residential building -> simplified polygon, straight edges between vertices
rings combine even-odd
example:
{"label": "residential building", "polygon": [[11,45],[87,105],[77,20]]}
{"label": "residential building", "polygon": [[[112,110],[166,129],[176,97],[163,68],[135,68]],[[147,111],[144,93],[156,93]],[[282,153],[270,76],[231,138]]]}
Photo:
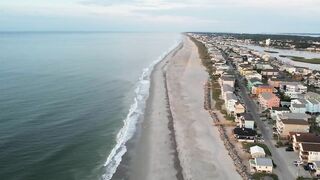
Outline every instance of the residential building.
{"label": "residential building", "polygon": [[280,91],[285,92],[293,92],[306,93],[307,91],[307,87],[303,85],[299,82],[281,82],[280,81],[279,86]]}
{"label": "residential building", "polygon": [[254,158],[265,157],[266,155],[266,154],[263,148],[259,146],[255,145],[257,146],[254,146],[250,147],[250,153],[252,158]]}
{"label": "residential building", "polygon": [[290,133],[290,134],[292,138],[292,145],[294,149],[294,151],[300,151],[300,145],[301,143],[314,144],[318,144],[316,145],[320,146],[320,136],[316,135],[312,133],[302,133],[298,132],[300,133]]}
{"label": "residential building", "polygon": [[262,70],[261,73],[262,76],[278,76],[279,75],[279,71],[276,69],[265,69],[267,70]]}
{"label": "residential building", "polygon": [[245,112],[245,106],[238,101],[235,105],[234,109],[235,107],[235,112],[233,113],[237,114],[241,114]]}
{"label": "residential building", "polygon": [[262,79],[262,75],[255,71],[252,72],[247,74],[246,73],[245,77],[248,81],[249,80],[254,78],[257,79],[261,81]]}
{"label": "residential building", "polygon": [[234,88],[232,87],[228,84],[225,84],[221,86],[221,92],[222,100],[223,98],[226,102],[226,96],[228,93],[232,93],[233,95],[234,91]]}
{"label": "residential building", "polygon": [[236,127],[233,131],[235,138],[239,141],[243,141],[254,142],[255,138],[257,134],[258,133],[254,130],[249,128],[242,128]]}
{"label": "residential building", "polygon": [[251,114],[247,113],[245,113],[241,114],[238,118],[238,119],[240,127],[252,129],[254,129],[254,121],[255,123],[253,116]]}
{"label": "residential building", "polygon": [[305,113],[307,110],[307,106],[308,102],[304,99],[293,99],[295,100],[291,100],[291,104],[289,108],[290,109],[292,113]]}
{"label": "residential building", "polygon": [[295,113],[303,113],[307,112],[312,113],[316,113],[320,112],[320,102],[314,99],[295,99],[291,101],[291,103],[290,110]]}
{"label": "residential building", "polygon": [[268,79],[268,84],[273,87],[275,88],[279,88],[280,81],[281,83],[282,81],[282,80],[278,78],[274,77]]}
{"label": "residential building", "polygon": [[252,87],[252,89],[251,93],[254,95],[261,95],[259,94],[267,92],[271,93],[275,90],[274,89],[272,86],[266,85],[262,84],[264,85],[256,85]]}
{"label": "residential building", "polygon": [[263,70],[269,69],[273,69],[273,67],[271,65],[263,63],[258,63],[255,65],[256,69]]}
{"label": "residential building", "polygon": [[304,143],[300,143],[300,151],[299,156],[301,161],[311,163],[309,162],[320,161],[320,145],[318,144]]}
{"label": "residential building", "polygon": [[220,65],[222,66],[218,66],[217,65],[215,74],[217,75],[221,75],[225,72],[229,70],[231,68],[227,65]]}
{"label": "residential building", "polygon": [[276,120],[279,115],[285,113],[290,113],[290,109],[286,107],[272,107],[270,111],[270,118],[274,120]]}
{"label": "residential building", "polygon": [[284,138],[288,138],[290,134],[290,132],[309,132],[309,123],[306,121],[302,119],[281,119],[276,122],[277,131],[279,136]]}
{"label": "residential building", "polygon": [[306,99],[312,99],[316,100],[320,102],[320,94],[312,92],[308,92],[304,95]]}
{"label": "residential building", "polygon": [[271,109],[273,107],[279,107],[280,101],[279,96],[278,98],[275,94],[268,92],[264,92],[262,93],[258,96],[258,100],[261,107],[261,108],[266,109]]}
{"label": "residential building", "polygon": [[308,102],[306,107],[307,107],[306,111],[310,113],[319,113],[320,111],[320,102],[318,100],[312,99],[307,99],[306,101]]}
{"label": "residential building", "polygon": [[303,113],[295,113],[289,112],[291,113],[282,112],[284,113],[279,114],[277,118],[277,120],[284,119],[302,119],[306,121],[308,121],[311,116],[307,114]]}
{"label": "residential building", "polygon": [[251,172],[270,173],[272,173],[273,169],[273,163],[271,159],[270,158],[258,157],[260,158],[256,158],[249,161]]}
{"label": "residential building", "polygon": [[235,77],[232,75],[222,75],[219,79],[220,86],[227,85],[231,86],[229,87],[234,87],[235,83]]}
{"label": "residential building", "polygon": [[226,109],[228,114],[234,114],[235,110],[235,105],[238,101],[238,100],[235,94],[233,93],[228,93],[226,94],[225,105]]}
{"label": "residential building", "polygon": [[248,88],[250,92],[252,91],[252,87],[256,85],[261,85],[264,83],[260,82],[262,81],[256,78],[251,78],[253,79],[249,79],[247,85]]}

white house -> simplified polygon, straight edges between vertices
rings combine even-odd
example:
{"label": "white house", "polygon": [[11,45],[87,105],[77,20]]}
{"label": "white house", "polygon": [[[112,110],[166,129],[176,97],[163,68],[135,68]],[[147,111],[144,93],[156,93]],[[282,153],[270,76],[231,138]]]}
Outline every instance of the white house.
{"label": "white house", "polygon": [[235,94],[233,93],[228,93],[226,94],[225,105],[226,109],[228,114],[233,114],[235,111],[235,105],[238,101],[238,100]]}
{"label": "white house", "polygon": [[295,100],[291,100],[291,104],[289,108],[290,109],[292,113],[305,113],[307,110],[307,106],[308,102],[304,99],[293,99]]}
{"label": "white house", "polygon": [[257,172],[268,173],[272,173],[273,168],[273,164],[271,159],[269,158],[259,157],[261,158],[256,158],[252,160],[250,160],[250,166],[251,172]]}
{"label": "white house", "polygon": [[281,82],[280,81],[279,86],[280,91],[285,92],[293,92],[306,93],[307,91],[307,87],[303,85],[299,82]]}
{"label": "white house", "polygon": [[272,107],[270,111],[270,117],[271,119],[276,120],[279,114],[288,113],[290,113],[290,109],[285,107]]}
{"label": "white house", "polygon": [[239,117],[240,127],[248,128],[250,129],[254,129],[254,125],[255,123],[254,119],[251,114],[245,113],[243,114]]}
{"label": "white house", "polygon": [[307,143],[301,143],[300,146],[300,151],[299,156],[301,161],[305,162],[309,162],[320,161],[320,148],[319,144]]}
{"label": "white house", "polygon": [[215,75],[216,73],[216,75],[220,75],[229,70],[231,68],[227,65],[220,65],[222,66],[217,66],[216,69]]}
{"label": "white house", "polygon": [[316,113],[320,112],[320,102],[314,99],[307,99],[306,101],[308,102],[306,107],[307,107],[306,111],[310,113]]}
{"label": "white house", "polygon": [[254,158],[265,157],[266,155],[266,154],[263,148],[259,146],[255,145],[257,146],[254,146],[250,147],[250,153],[252,158]]}
{"label": "white house", "polygon": [[262,78],[262,75],[257,72],[250,72],[252,73],[247,73],[245,76],[245,77],[247,80],[255,78],[260,80],[261,82]]}
{"label": "white house", "polygon": [[227,85],[232,86],[230,87],[234,87],[235,83],[235,78],[233,76],[229,75],[222,75],[219,79],[220,86]]}
{"label": "white house", "polygon": [[226,94],[231,93],[235,92],[234,91],[234,88],[232,87],[228,84],[225,84],[221,86],[221,90],[222,100],[223,98],[226,102]]}
{"label": "white house", "polygon": [[301,92],[297,91],[285,91],[284,94],[292,99],[303,98],[303,94]]}

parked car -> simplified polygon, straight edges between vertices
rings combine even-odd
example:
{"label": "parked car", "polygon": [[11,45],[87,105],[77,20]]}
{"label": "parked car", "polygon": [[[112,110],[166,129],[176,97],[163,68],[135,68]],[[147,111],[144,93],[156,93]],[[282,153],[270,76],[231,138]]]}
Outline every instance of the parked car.
{"label": "parked car", "polygon": [[303,164],[303,162],[299,160],[295,160],[293,163],[294,165],[299,166]]}
{"label": "parked car", "polygon": [[292,146],[290,146],[286,148],[285,151],[294,151],[294,150]]}

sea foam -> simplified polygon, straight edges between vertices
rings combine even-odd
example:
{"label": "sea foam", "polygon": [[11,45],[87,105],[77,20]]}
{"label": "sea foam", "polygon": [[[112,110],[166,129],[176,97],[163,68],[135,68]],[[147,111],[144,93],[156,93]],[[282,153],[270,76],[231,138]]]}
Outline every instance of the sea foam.
{"label": "sea foam", "polygon": [[102,177],[103,180],[110,180],[115,172],[122,159],[122,157],[127,151],[126,142],[132,138],[135,132],[136,128],[136,124],[143,113],[144,113],[146,101],[149,96],[150,80],[150,76],[154,66],[162,60],[173,50],[181,43],[181,37],[164,53],[158,58],[150,64],[147,68],[143,69],[143,71],[136,85],[135,92],[134,102],[130,107],[129,111],[126,117],[123,121],[124,125],[123,126],[118,133],[116,139],[116,144],[109,154],[107,159],[104,165],[106,169],[105,173]]}

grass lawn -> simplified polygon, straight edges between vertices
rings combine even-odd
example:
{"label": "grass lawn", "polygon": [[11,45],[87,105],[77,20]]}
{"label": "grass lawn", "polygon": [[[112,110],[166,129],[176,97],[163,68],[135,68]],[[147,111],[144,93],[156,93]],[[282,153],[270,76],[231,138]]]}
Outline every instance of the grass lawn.
{"label": "grass lawn", "polygon": [[252,175],[252,179],[257,180],[263,180],[265,176],[266,177],[270,177],[274,180],[278,180],[278,176],[275,174],[260,173],[255,173]]}
{"label": "grass lawn", "polygon": [[242,147],[248,151],[250,151],[250,147],[257,145],[263,148],[266,154],[267,155],[272,156],[272,155],[269,149],[265,144],[259,143],[254,143],[242,142]]}

